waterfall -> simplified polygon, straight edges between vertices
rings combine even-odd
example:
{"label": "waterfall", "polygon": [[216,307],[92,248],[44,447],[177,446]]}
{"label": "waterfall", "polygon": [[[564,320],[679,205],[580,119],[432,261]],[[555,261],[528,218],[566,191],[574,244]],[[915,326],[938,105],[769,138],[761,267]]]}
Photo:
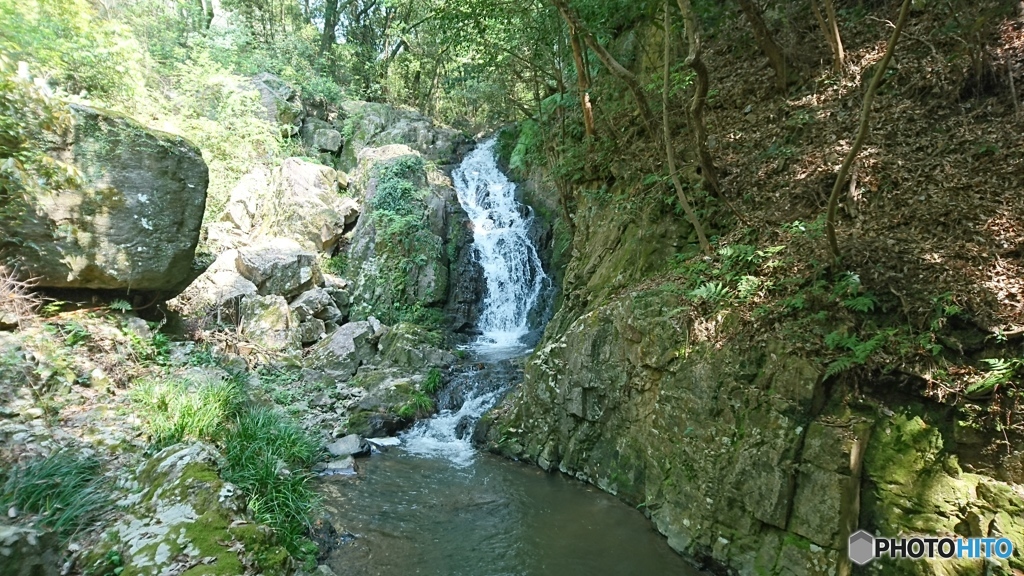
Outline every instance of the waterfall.
{"label": "waterfall", "polygon": [[486,293],[478,325],[482,333],[477,342],[478,347],[507,347],[520,345],[529,331],[528,316],[537,305],[543,290],[550,282],[542,268],[541,261],[528,233],[532,218],[532,209],[519,203],[515,197],[516,187],[498,168],[494,152],[497,139],[491,138],[468,155],[452,175],[459,201],[471,220],[473,227],[474,250],[483,270],[486,284]]}
{"label": "waterfall", "polygon": [[483,270],[486,286],[486,292],[478,325],[481,334],[471,347],[480,365],[476,368],[464,367],[452,380],[438,399],[440,412],[432,418],[418,422],[403,438],[406,450],[417,455],[444,458],[459,466],[471,465],[475,452],[470,441],[473,427],[482,415],[498,401],[516,378],[517,370],[508,359],[526,353],[528,346],[524,339],[530,332],[529,317],[551,282],[542,269],[541,261],[528,233],[532,218],[532,210],[515,199],[516,187],[498,168],[494,152],[496,140],[492,138],[471,152],[454,171],[452,176],[460,204],[467,213],[473,225],[474,252]]}

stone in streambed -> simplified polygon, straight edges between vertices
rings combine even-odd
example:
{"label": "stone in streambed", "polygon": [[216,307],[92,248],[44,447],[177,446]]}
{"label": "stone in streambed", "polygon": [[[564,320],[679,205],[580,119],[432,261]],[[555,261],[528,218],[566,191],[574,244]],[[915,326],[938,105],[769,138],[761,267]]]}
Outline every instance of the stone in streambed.
{"label": "stone in streambed", "polygon": [[331,455],[336,457],[345,456],[366,456],[370,455],[370,446],[366,440],[355,434],[350,434],[330,444],[326,447],[328,451]]}
{"label": "stone in streambed", "polygon": [[344,458],[335,460],[328,463],[326,469],[323,473],[325,475],[339,475],[350,476],[356,474],[354,458],[351,455]]}

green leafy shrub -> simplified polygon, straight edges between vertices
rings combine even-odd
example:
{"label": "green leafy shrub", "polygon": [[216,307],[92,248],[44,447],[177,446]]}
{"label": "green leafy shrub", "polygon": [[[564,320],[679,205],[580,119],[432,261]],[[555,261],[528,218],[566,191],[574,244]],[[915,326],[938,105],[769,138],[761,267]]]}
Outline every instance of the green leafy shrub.
{"label": "green leafy shrub", "polygon": [[8,53],[13,60],[24,60],[32,64],[33,68],[51,77],[56,85],[73,94],[81,93],[108,104],[131,101],[142,85],[142,50],[127,27],[115,20],[100,18],[87,0],[0,0],[0,21],[4,22],[3,32],[0,36],[0,52]]}

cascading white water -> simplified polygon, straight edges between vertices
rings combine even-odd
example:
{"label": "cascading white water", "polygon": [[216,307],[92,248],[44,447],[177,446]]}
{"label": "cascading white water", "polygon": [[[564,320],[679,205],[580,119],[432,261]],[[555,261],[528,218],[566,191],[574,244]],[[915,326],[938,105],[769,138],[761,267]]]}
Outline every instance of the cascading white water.
{"label": "cascading white water", "polygon": [[536,306],[544,288],[550,282],[542,268],[541,261],[528,233],[532,216],[522,216],[530,210],[515,199],[516,186],[498,168],[494,152],[496,140],[492,138],[482,144],[467,156],[452,175],[460,204],[467,213],[473,225],[474,248],[483,270],[486,283],[486,294],[478,326],[482,333],[476,344],[481,347],[492,346],[506,347],[519,345],[529,331],[528,315]]}
{"label": "cascading white water", "polygon": [[449,384],[440,413],[431,419],[418,422],[403,438],[406,451],[417,455],[446,458],[458,466],[469,466],[475,452],[469,438],[472,426],[499,399],[511,380],[507,367],[500,366],[502,360],[526,352],[524,338],[530,331],[529,318],[550,281],[542,269],[541,261],[528,233],[531,216],[522,216],[530,210],[515,199],[515,186],[498,168],[494,153],[495,139],[490,139],[471,152],[453,172],[454,183],[460,203],[472,221],[474,234],[474,250],[484,273],[486,292],[478,325],[481,333],[472,347],[481,361],[491,361],[491,368],[480,370],[465,370]]}

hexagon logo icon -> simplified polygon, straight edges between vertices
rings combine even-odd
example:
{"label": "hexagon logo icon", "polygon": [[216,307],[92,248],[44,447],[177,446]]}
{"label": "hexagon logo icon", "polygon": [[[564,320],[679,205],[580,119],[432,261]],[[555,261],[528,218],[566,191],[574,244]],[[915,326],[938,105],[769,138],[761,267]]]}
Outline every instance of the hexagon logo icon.
{"label": "hexagon logo icon", "polygon": [[874,559],[874,537],[869,533],[863,530],[859,530],[849,536],[848,547],[848,555],[850,560],[858,565],[863,566]]}

